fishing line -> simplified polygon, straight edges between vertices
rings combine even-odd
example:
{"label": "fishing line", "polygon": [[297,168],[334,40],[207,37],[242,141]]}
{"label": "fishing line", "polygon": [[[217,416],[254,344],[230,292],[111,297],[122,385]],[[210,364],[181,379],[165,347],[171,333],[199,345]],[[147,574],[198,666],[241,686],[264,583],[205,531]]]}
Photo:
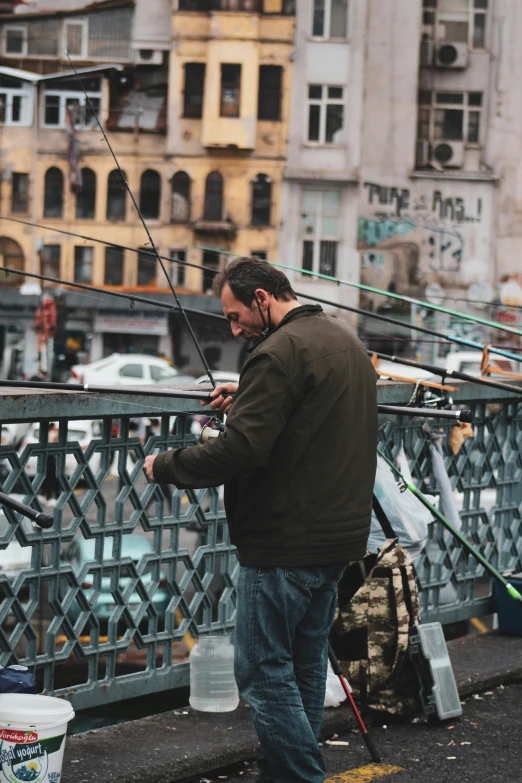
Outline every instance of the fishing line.
{"label": "fishing line", "polygon": [[103,135],[105,141],[108,147],[117,167],[123,183],[131,199],[145,231],[153,252],[159,263],[177,304],[179,309],[183,316],[186,326],[189,331],[204,367],[214,388],[216,387],[216,383],[213,377],[212,372],[186,314],[177,293],[155,244],[139,206],[129,185],[113,149],[80,77],[66,49],[64,50],[70,65],[76,77],[85,96],[88,105]]}

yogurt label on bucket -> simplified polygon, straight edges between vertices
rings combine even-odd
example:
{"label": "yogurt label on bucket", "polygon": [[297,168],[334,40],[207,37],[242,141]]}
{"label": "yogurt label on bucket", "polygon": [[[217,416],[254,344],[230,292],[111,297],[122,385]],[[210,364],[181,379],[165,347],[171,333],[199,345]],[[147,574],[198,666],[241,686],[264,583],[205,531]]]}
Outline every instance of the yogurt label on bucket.
{"label": "yogurt label on bucket", "polygon": [[58,783],[61,776],[62,750],[65,734],[55,737],[39,739],[36,732],[26,732],[7,729],[0,729],[0,783]]}

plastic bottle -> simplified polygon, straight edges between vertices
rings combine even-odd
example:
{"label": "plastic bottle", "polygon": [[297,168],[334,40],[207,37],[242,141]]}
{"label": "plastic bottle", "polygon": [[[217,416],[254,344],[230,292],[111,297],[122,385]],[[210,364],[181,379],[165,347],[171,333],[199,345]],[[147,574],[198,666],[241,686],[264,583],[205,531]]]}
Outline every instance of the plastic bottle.
{"label": "plastic bottle", "polygon": [[200,638],[198,642],[192,649],[189,656],[190,668],[190,705],[197,710],[207,712],[228,712],[236,709],[239,703],[239,696],[234,674],[234,649],[227,636],[223,635],[207,635]]}

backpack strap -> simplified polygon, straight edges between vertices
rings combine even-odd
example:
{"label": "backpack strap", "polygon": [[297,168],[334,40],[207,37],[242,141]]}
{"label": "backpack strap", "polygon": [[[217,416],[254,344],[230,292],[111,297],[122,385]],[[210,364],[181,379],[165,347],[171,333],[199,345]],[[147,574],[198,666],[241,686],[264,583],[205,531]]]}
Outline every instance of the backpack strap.
{"label": "backpack strap", "polygon": [[374,493],[372,499],[373,510],[380,524],[386,538],[389,539],[393,539],[398,538],[390,522],[377,498]]}

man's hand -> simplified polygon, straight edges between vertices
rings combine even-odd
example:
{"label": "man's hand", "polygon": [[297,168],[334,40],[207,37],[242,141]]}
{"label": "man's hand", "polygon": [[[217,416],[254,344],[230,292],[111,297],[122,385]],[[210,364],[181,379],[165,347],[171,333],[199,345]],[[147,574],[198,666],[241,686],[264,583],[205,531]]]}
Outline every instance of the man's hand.
{"label": "man's hand", "polygon": [[147,476],[151,481],[155,481],[153,473],[153,464],[155,459],[157,455],[150,455],[145,458],[144,469]]}
{"label": "man's hand", "polygon": [[[214,410],[218,410],[228,415],[233,399],[232,397],[227,395],[235,393],[238,388],[238,384],[233,382],[229,382],[224,384],[218,384],[214,390],[210,393],[210,397],[213,398],[210,404],[210,408]],[[201,405],[205,405],[207,403],[202,402]]]}

